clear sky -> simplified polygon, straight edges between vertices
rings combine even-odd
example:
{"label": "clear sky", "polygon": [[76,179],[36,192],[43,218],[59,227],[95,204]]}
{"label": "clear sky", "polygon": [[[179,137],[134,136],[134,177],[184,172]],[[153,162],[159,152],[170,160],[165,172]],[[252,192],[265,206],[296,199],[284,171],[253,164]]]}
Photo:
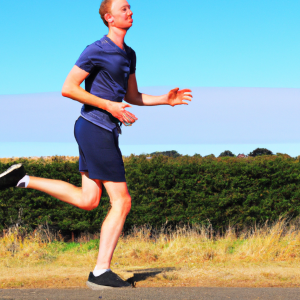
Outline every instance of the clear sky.
{"label": "clear sky", "polygon": [[[148,1],[128,0],[132,7],[134,23],[125,41],[137,52],[137,77],[139,86],[220,87],[269,87],[300,88],[300,41],[299,37],[300,19],[300,0],[221,0],[209,1],[205,0],[168,1],[154,0]],[[17,94],[59,91],[67,74],[84,48],[89,44],[101,38],[107,31],[98,14],[100,0],[54,0],[46,2],[39,0],[1,1],[0,18],[1,33],[0,68],[0,94]]]}
{"label": "clear sky", "polygon": [[[194,88],[194,99],[190,106],[146,108],[134,107],[130,109],[140,119],[134,126],[125,129],[120,140],[121,144],[135,151],[137,146],[146,146],[146,153],[151,145],[162,145],[156,150],[163,150],[163,144],[174,145],[207,145],[203,152],[195,146],[189,151],[201,153],[233,149],[237,152],[247,153],[256,147],[271,144],[286,145],[272,151],[284,152],[288,144],[292,155],[300,155],[300,135],[295,128],[299,128],[300,82],[300,41],[299,37],[300,21],[300,0],[188,0],[184,1],[174,0],[128,0],[132,7],[134,23],[125,40],[137,53],[137,79],[141,92],[158,94],[167,92],[171,87]],[[68,73],[85,47],[107,34],[107,30],[98,13],[101,0],[53,0],[49,2],[38,0],[1,1],[0,16],[1,36],[0,59],[0,128],[10,128],[0,132],[0,153],[6,143],[33,143],[29,153],[35,149],[35,143],[51,143],[74,142],[73,125],[80,112],[80,104],[61,97],[59,92]],[[237,148],[224,146],[216,147],[221,144],[241,145]],[[172,147],[164,150],[182,150]],[[14,118],[9,117],[14,108]],[[32,133],[24,136],[23,131]],[[25,151],[23,144],[19,151]],[[46,155],[42,150],[39,155]],[[22,132],[18,124],[22,124]]]}

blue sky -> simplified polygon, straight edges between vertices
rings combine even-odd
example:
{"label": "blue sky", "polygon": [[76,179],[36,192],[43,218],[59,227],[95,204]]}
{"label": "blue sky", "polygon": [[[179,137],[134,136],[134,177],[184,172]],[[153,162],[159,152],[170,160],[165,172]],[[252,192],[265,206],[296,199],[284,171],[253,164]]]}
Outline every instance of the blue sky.
{"label": "blue sky", "polygon": [[[300,41],[299,36],[300,20],[299,16],[300,1],[256,0],[227,0],[205,1],[201,0],[173,1],[151,1],[131,0],[134,24],[125,41],[137,52],[137,77],[139,86],[220,87],[269,87],[300,88]],[[0,19],[1,32],[0,79],[0,94],[17,94],[59,91],[67,74],[85,46],[102,37],[107,31],[100,18],[98,12],[100,1],[54,0],[48,2],[37,0],[16,0],[1,2]]]}
{"label": "blue sky", "polygon": [[[279,1],[275,0],[220,0],[153,1],[128,0],[132,7],[134,23],[125,40],[137,53],[137,78],[140,91],[155,94],[166,93],[170,87],[194,88],[194,100],[190,106],[171,108],[167,107],[147,108],[134,107],[130,110],[140,118],[134,126],[125,129],[120,142],[127,150],[126,154],[159,150],[177,150],[183,153],[218,154],[221,150],[234,149],[236,154],[240,152],[248,153],[258,147],[277,145],[272,151],[285,152],[295,156],[300,154],[300,135],[297,129],[300,125],[298,116],[300,101],[300,41],[299,37],[300,19],[300,0]],[[0,69],[0,128],[10,129],[0,132],[0,156],[9,156],[12,148],[20,150],[13,156],[34,155],[68,154],[62,149],[72,149],[77,153],[77,148],[73,136],[73,124],[79,114],[80,104],[61,97],[59,92],[68,73],[85,47],[108,32],[98,14],[100,0],[53,0],[49,2],[37,0],[1,2],[0,17],[1,34]],[[36,143],[53,143],[51,153],[38,149]],[[13,108],[19,122],[9,117]],[[61,146],[61,152],[56,152],[59,142]],[[63,142],[74,144],[68,148]],[[15,142],[24,143],[16,147]],[[61,110],[68,111],[67,117]],[[22,132],[18,124],[22,124]],[[43,145],[44,149],[51,146]],[[24,131],[31,134],[24,135]]]}

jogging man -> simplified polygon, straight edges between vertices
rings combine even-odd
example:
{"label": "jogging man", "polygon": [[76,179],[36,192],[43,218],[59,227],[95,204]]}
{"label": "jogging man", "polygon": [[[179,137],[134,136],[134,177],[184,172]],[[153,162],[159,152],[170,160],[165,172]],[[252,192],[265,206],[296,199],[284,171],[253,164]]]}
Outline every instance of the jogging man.
{"label": "jogging man", "polygon": [[[99,10],[101,18],[109,30],[108,34],[85,49],[68,75],[62,89],[62,95],[84,104],[81,111],[81,115],[75,123],[75,137],[79,147],[79,170],[82,176],[82,187],[77,187],[63,181],[33,177],[26,175],[24,168],[21,164],[14,165],[0,175],[0,189],[12,187],[30,188],[44,192],[60,200],[85,210],[92,210],[99,205],[103,185],[110,196],[111,208],[101,228],[99,253],[95,269],[90,274],[86,285],[93,289],[98,289],[114,287],[129,287],[129,283],[124,281],[116,274],[110,270],[111,260],[125,221],[131,207],[131,200],[126,183],[124,166],[121,152],[118,145],[118,139],[121,123],[127,126],[132,124],[138,119],[125,109],[131,104],[142,106],[165,105],[175,106],[188,103],[183,100],[191,101],[191,90],[186,89],[181,91],[177,88],[162,96],[152,96],[143,94],[138,91],[135,73],[136,67],[136,53],[124,43],[125,35],[133,23],[131,7],[126,0],[103,0]],[[85,90],[79,86],[85,79]],[[129,104],[123,103],[123,99]]]}

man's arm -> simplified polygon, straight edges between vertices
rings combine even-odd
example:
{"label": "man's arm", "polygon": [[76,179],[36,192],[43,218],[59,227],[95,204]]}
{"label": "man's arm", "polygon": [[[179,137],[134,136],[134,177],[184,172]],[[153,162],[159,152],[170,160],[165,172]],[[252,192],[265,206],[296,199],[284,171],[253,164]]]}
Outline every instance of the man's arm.
{"label": "man's arm", "polygon": [[125,96],[125,101],[131,104],[141,106],[148,106],[165,105],[169,105],[173,106],[183,104],[189,104],[183,100],[191,101],[192,95],[190,94],[192,91],[188,89],[180,90],[176,88],[172,90],[167,94],[159,96],[153,96],[141,93],[138,90],[138,88],[135,74],[130,74],[128,82],[128,87],[127,92]]}
{"label": "man's arm", "polygon": [[75,65],[70,72],[67,77],[63,86],[62,91],[62,96],[70,98],[84,104],[87,104],[99,108],[103,109],[111,113],[115,117],[120,120],[123,124],[127,122],[128,124],[128,115],[131,119],[138,120],[135,116],[129,112],[124,109],[127,107],[131,107],[129,104],[113,102],[105,99],[103,99],[91,94],[79,86],[87,77],[89,73],[81,69]]}

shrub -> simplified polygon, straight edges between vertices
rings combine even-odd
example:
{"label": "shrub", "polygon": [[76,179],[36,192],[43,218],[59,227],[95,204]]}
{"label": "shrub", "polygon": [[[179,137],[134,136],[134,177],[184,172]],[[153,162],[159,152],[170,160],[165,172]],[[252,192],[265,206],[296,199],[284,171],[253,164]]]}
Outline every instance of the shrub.
{"label": "shrub", "polygon": [[178,151],[173,150],[171,151],[155,152],[154,152],[149,155],[153,156],[157,156],[162,155],[170,157],[179,157],[182,155],[177,152]]}
{"label": "shrub", "polygon": [[[234,157],[220,158],[192,156],[184,156],[175,158],[164,156],[154,156],[151,160],[147,160],[145,155],[137,156],[131,156],[124,160],[128,187],[132,198],[132,207],[125,224],[124,230],[127,231],[133,227],[148,224],[154,227],[161,227],[164,223],[172,226],[197,223],[206,225],[210,224],[217,230],[222,230],[230,224],[240,228],[265,222],[266,220],[275,221],[281,216],[293,218],[300,215],[300,160],[281,156],[265,156],[249,157],[242,160]],[[17,222],[24,224],[31,230],[46,222],[55,229],[67,234],[71,231],[77,233],[87,231],[92,233],[98,231],[110,207],[109,200],[106,192],[103,193],[99,207],[92,211],[85,211],[62,202],[39,191],[11,188],[0,192],[0,230],[5,228]],[[45,161],[41,160],[35,161],[21,159],[15,162],[23,162],[29,175],[64,180],[77,186],[81,186],[81,176],[78,170],[78,162],[60,161]],[[9,167],[12,163],[0,163],[0,172]]]}

